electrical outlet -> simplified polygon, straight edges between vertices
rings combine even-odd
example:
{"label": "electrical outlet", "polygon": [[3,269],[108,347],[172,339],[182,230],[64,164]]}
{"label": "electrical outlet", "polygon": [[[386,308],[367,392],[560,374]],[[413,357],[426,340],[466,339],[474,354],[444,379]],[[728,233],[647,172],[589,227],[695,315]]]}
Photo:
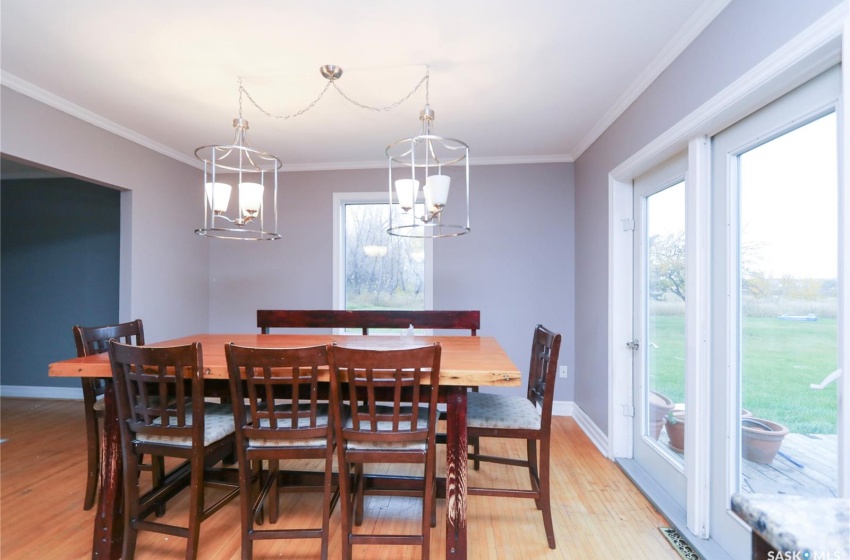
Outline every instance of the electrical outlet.
{"label": "electrical outlet", "polygon": [[559,377],[562,378],[567,378],[568,376],[568,366],[563,365],[559,367]]}

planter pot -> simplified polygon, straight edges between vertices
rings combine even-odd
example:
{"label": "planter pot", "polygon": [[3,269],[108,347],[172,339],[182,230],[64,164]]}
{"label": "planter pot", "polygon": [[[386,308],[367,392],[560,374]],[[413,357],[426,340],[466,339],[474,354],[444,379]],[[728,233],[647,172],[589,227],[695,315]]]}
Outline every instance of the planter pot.
{"label": "planter pot", "polygon": [[[665,418],[665,427],[669,440],[669,446],[675,451],[682,453],[684,448],[685,414],[684,410],[675,410]],[[751,412],[746,409],[741,409],[741,414],[742,422],[752,416]]]}
{"label": "planter pot", "polygon": [[743,459],[763,464],[770,464],[773,460],[781,447],[782,441],[789,431],[785,426],[768,420],[750,417],[741,419],[742,451]]}
{"label": "planter pot", "polygon": [[669,440],[669,446],[675,451],[682,453],[684,449],[685,417],[685,412],[682,410],[678,410],[671,413],[665,420],[665,427]]}
{"label": "planter pot", "polygon": [[663,395],[654,391],[649,391],[649,416],[650,428],[649,432],[652,437],[657,440],[665,421],[665,416],[674,408],[674,404],[670,399]]}

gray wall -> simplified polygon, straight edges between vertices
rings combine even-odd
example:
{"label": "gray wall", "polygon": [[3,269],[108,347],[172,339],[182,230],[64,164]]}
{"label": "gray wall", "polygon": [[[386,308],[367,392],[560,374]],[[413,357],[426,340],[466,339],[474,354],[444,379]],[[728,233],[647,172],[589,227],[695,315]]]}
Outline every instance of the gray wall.
{"label": "gray wall", "polygon": [[119,311],[120,192],[74,179],[32,179],[0,182],[0,197],[2,201],[2,325],[0,340],[2,347],[2,384],[7,385],[80,387],[77,379],[49,379],[46,374],[49,363],[76,355],[71,330],[72,324],[101,325],[117,322]]}
{"label": "gray wall", "polygon": [[[204,239],[192,234],[203,220],[200,191],[201,172],[88,124],[3,87],[0,153],[121,190],[122,229],[120,319],[143,318],[147,339],[154,341],[200,332],[256,332],[255,311],[259,308],[332,308],[332,193],[345,191],[385,191],[386,170],[368,170],[284,173],[280,197],[283,240],[272,242],[232,242]],[[496,336],[516,364],[527,374],[532,328],[539,322],[563,333],[561,363],[574,371],[574,209],[573,164],[550,164],[471,167],[471,235],[434,242],[434,308],[479,308],[482,313],[482,335]],[[573,400],[573,377],[557,382],[556,399]]]}
{"label": "gray wall", "polygon": [[[209,322],[209,250],[207,242],[192,232],[204,218],[198,194],[201,171],[145,148],[4,87],[0,96],[0,152],[7,156],[51,170],[61,170],[71,176],[121,191],[121,265],[119,307],[120,321],[141,317],[145,323],[146,337],[154,341],[207,330]],[[69,338],[71,325],[66,326]]]}
{"label": "gray wall", "polygon": [[776,50],[832,8],[839,4],[841,0],[734,0],[678,58],[632,105],[575,163],[576,251],[576,324],[582,326],[576,333],[576,366],[575,401],[604,433],[608,431],[608,255],[608,173]]}
{"label": "gray wall", "polygon": [[[565,164],[478,166],[471,167],[471,233],[461,237],[434,241],[434,309],[481,309],[482,317],[481,335],[496,337],[522,372],[527,373],[533,327],[540,322],[563,334],[560,363],[574,369],[573,319],[574,311],[574,250],[573,165]],[[284,173],[280,196],[282,240],[262,243],[232,243],[211,239],[210,290],[210,327],[213,332],[256,332],[256,310],[263,308],[332,308],[333,192],[385,192],[387,177],[385,169],[365,170]],[[572,377],[557,382],[556,400],[573,400]]]}

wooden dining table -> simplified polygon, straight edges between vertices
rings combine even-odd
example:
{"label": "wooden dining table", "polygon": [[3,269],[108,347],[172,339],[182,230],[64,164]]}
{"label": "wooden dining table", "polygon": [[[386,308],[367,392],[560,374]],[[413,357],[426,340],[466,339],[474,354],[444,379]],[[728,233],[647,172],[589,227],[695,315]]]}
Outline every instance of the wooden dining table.
{"label": "wooden dining table", "polygon": [[[199,334],[150,344],[154,346],[175,346],[201,342],[205,379],[228,379],[224,348],[230,341],[240,346],[293,348],[332,343],[348,347],[372,349],[394,349],[418,346],[439,342],[442,347],[440,382],[446,405],[446,432],[447,458],[445,484],[446,504],[446,559],[467,559],[467,520],[466,516],[467,460],[468,449],[466,427],[468,387],[489,386],[515,387],[521,385],[521,373],[494,338],[474,336],[376,336],[313,334]],[[122,463],[117,411],[111,383],[107,383],[107,390],[104,396],[105,413],[100,492],[93,537],[92,558],[120,558],[123,538],[123,519],[121,515]],[[50,364],[49,375],[53,377],[91,377],[111,379],[111,369],[106,353],[80,358],[74,358]]]}

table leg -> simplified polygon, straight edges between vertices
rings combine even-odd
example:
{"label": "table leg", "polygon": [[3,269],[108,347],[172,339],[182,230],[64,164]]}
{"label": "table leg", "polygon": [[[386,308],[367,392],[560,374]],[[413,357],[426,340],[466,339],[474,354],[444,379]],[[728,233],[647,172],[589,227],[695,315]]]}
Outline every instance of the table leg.
{"label": "table leg", "polygon": [[104,395],[104,413],[101,455],[101,485],[97,512],[95,517],[92,554],[92,559],[119,559],[122,554],[124,519],[122,508],[123,478],[123,466],[116,400],[112,382],[108,380]]}
{"label": "table leg", "polygon": [[447,509],[446,520],[446,559],[456,559],[465,560],[467,555],[466,491],[467,483],[467,458],[468,450],[466,424],[467,416],[467,388],[450,386],[447,392],[447,455],[446,500]]}

